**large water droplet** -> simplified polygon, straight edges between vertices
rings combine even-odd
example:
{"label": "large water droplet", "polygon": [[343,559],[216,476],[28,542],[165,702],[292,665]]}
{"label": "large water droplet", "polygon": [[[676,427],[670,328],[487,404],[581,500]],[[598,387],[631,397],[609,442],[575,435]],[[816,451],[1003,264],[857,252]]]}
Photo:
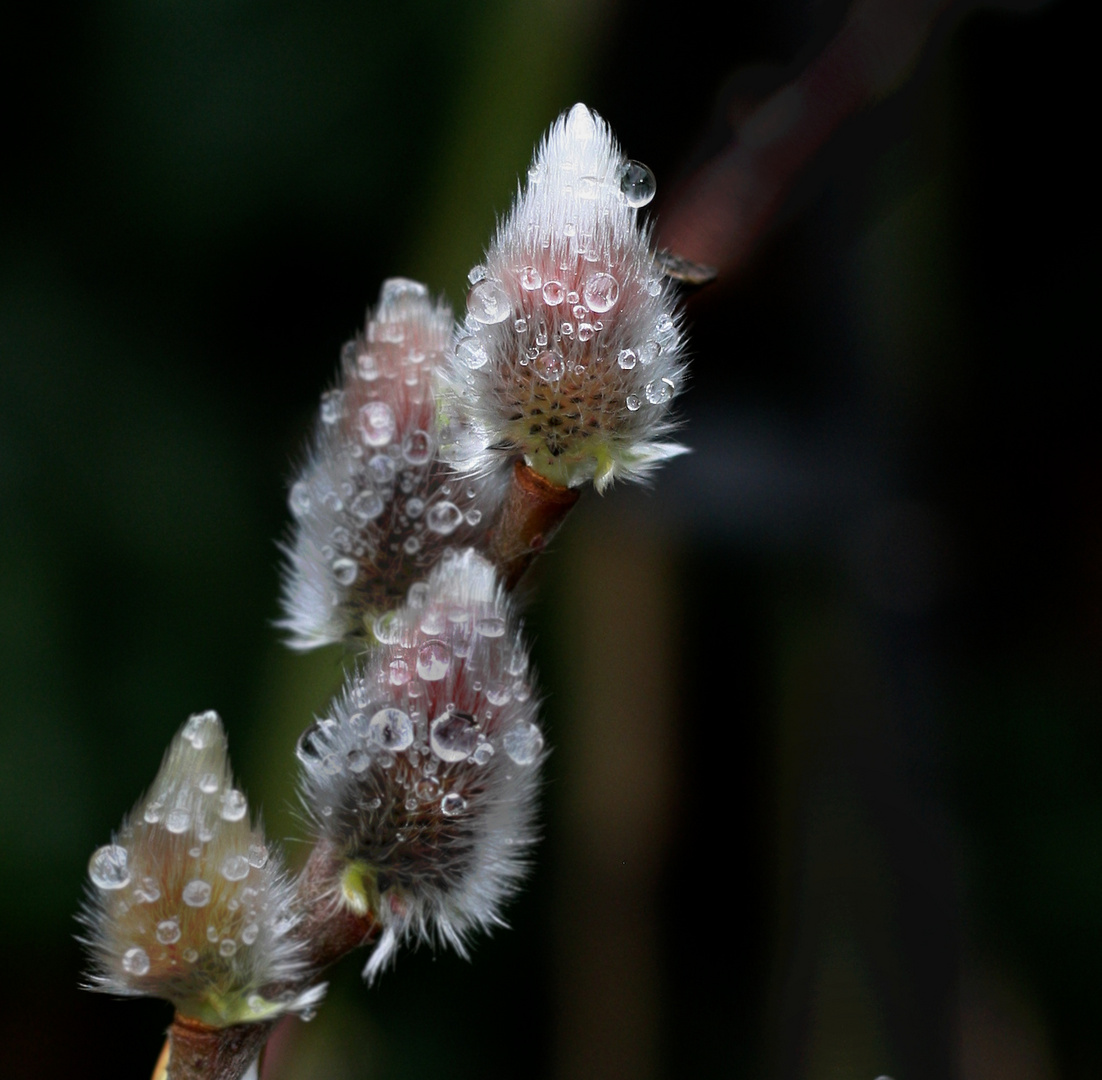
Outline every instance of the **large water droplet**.
{"label": "large water droplet", "polygon": [[629,348],[620,350],[617,361],[620,368],[626,370],[632,370],[636,365],[637,359],[635,351]]}
{"label": "large water droplet", "polygon": [[130,874],[128,866],[128,853],[126,848],[117,844],[109,844],[98,849],[93,855],[89,863],[89,872],[92,882],[98,887],[105,890],[115,890],[123,888],[130,882]]}
{"label": "large water droplet", "polygon": [[614,306],[618,299],[619,293],[619,283],[613,275],[601,271],[592,275],[586,280],[583,291],[584,302],[590,310],[599,313],[608,311]]}
{"label": "large water droplet", "polygon": [[371,740],[384,749],[394,752],[408,748],[414,742],[414,726],[408,714],[396,708],[391,707],[380,710],[373,715],[368,726],[368,735]]}
{"label": "large water droplet", "polygon": [[183,727],[181,734],[191,744],[194,749],[200,750],[210,745],[221,731],[221,723],[218,714],[212,710],[191,715]]}
{"label": "large water droplet", "polygon": [[264,867],[267,863],[269,859],[269,852],[267,848],[263,843],[254,842],[249,845],[247,852],[247,858],[251,867],[259,869]]}
{"label": "large water droplet", "polygon": [[245,926],[241,932],[241,940],[243,944],[247,946],[253,944],[257,939],[259,935],[259,925],[254,922]]}
{"label": "large water droplet", "polygon": [[355,497],[350,505],[350,511],[360,522],[365,523],[378,517],[383,511],[385,507],[385,502],[382,496],[372,488],[361,492]]}
{"label": "large water droplet", "polygon": [[150,969],[150,959],[145,950],[139,947],[132,947],[125,952],[122,958],[122,968],[129,974],[136,976],[144,976]]}
{"label": "large water droplet", "polygon": [[361,407],[358,414],[360,428],[364,442],[371,447],[385,446],[393,439],[397,430],[397,420],[393,409],[388,403],[381,401],[372,401]]}
{"label": "large water droplet", "polygon": [[248,876],[250,868],[249,860],[245,855],[237,854],[231,854],[224,859],[220,868],[222,876],[229,881],[240,881]]}
{"label": "large water droplet", "polygon": [[663,378],[646,383],[644,390],[647,401],[652,404],[662,404],[668,402],[674,394],[675,384],[668,378]]}
{"label": "large water droplet", "polygon": [[311,507],[311,497],[310,486],[305,480],[299,480],[291,487],[289,495],[289,506],[292,513],[296,518],[301,518],[309,512]]}
{"label": "large water droplet", "polygon": [[235,940],[231,938],[225,938],[220,942],[219,949],[220,956],[229,957],[234,955],[237,949],[237,945]]}
{"label": "large water droplet", "polygon": [[485,278],[473,286],[468,295],[468,312],[477,322],[488,325],[492,325],[503,322],[512,313],[509,301],[501,281],[491,278]]}
{"label": "large water droplet", "polygon": [[542,282],[542,278],[538,269],[530,264],[522,268],[520,272],[519,278],[521,286],[525,291],[534,291],[541,288]]}
{"label": "large water droplet", "polygon": [[230,789],[222,795],[220,815],[224,820],[233,822],[243,819],[247,811],[247,799],[239,789]]}
{"label": "large water droplet", "polygon": [[478,746],[479,736],[477,726],[473,718],[467,714],[459,712],[451,712],[433,722],[430,735],[430,744],[435,754],[444,762],[454,762],[461,761],[472,755]]}
{"label": "large water droplet", "polygon": [[483,344],[475,336],[469,336],[460,340],[456,348],[456,354],[458,359],[472,369],[476,370],[485,366],[489,360],[489,356]]}
{"label": "large water droplet", "polygon": [[373,456],[368,463],[371,477],[376,484],[382,487],[386,487],[394,483],[397,473],[397,464],[389,455],[380,453]]}
{"label": "large water droplet", "polygon": [[209,883],[201,879],[195,879],[187,883],[182,892],[182,898],[184,903],[189,906],[198,908],[206,906],[210,901],[213,889]]}
{"label": "large water droplet", "polygon": [[449,535],[463,522],[463,514],[455,504],[449,501],[445,501],[434,504],[425,515],[425,523],[430,530],[441,535]]}
{"label": "large water droplet", "polygon": [[158,923],[156,930],[156,937],[159,943],[166,945],[172,944],[179,940],[181,936],[181,930],[178,921],[174,918],[169,918]]}
{"label": "large water droplet", "polygon": [[164,824],[166,829],[173,834],[181,834],[187,831],[191,823],[191,814],[186,808],[174,808],[167,813],[164,818]]}
{"label": "large water droplet", "polygon": [[402,455],[408,463],[417,466],[427,464],[432,457],[434,446],[432,436],[424,430],[417,429],[407,434],[402,443]]}
{"label": "large water droplet", "polygon": [[637,395],[633,394],[627,395],[625,405],[630,412],[634,412],[639,410],[641,406],[641,401]]}
{"label": "large water droplet", "polygon": [[332,564],[332,570],[334,578],[339,585],[346,586],[352,585],[355,581],[358,575],[358,566],[354,560],[347,558],[338,558]]}
{"label": "large water droplet", "polygon": [[520,765],[528,765],[536,760],[543,748],[544,742],[542,734],[535,725],[527,722],[520,722],[504,736],[502,742],[503,748],[508,756],[516,763]]}
{"label": "large water droplet", "polygon": [[542,295],[545,302],[551,306],[556,306],[562,303],[566,296],[566,290],[562,282],[555,279],[551,279],[544,283],[542,289]]}
{"label": "large water droplet", "polygon": [[533,369],[541,380],[548,383],[555,382],[561,378],[565,370],[565,364],[562,356],[555,352],[547,350],[538,355],[532,363]]}
{"label": "large water droplet", "polygon": [[[380,309],[390,308],[406,298],[414,298],[427,297],[428,293],[427,287],[422,283],[403,277],[395,277],[384,280],[380,292]],[[381,309],[379,314],[383,314]]]}
{"label": "large water droplet", "polygon": [[648,204],[654,197],[656,190],[656,181],[653,173],[646,165],[634,160],[628,160],[621,169],[620,178],[620,190],[626,203],[633,208],[639,208]]}
{"label": "large water droplet", "polygon": [[494,615],[490,615],[478,619],[475,624],[475,629],[477,633],[484,637],[491,638],[498,638],[504,635],[506,626],[505,619],[500,616]]}
{"label": "large water droplet", "polygon": [[420,678],[426,681],[438,681],[445,677],[449,669],[451,658],[451,651],[447,643],[442,640],[436,639],[427,642],[419,649],[417,659],[417,672]]}
{"label": "large water droplet", "polygon": [[450,792],[441,799],[440,807],[443,814],[450,817],[455,816],[461,813],[466,809],[467,803],[465,798],[457,792]]}

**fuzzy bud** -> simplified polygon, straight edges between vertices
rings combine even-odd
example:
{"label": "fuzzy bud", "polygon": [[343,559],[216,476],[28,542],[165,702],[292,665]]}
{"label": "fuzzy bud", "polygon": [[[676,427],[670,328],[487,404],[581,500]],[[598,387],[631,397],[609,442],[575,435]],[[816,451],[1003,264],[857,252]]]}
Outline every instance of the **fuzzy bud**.
{"label": "fuzzy bud", "polygon": [[517,888],[533,836],[534,801],[544,744],[529,681],[527,655],[515,613],[490,564],[471,551],[445,558],[408,604],[383,619],[377,630],[379,642],[333,704],[331,714],[315,723],[300,739],[303,799],[323,837],[341,854],[340,902],[359,912],[369,911],[383,930],[364,974],[370,979],[383,967],[400,942],[410,936],[451,944],[465,955],[465,941],[472,929],[501,925],[500,906]]}
{"label": "fuzzy bud", "polygon": [[378,306],[367,322],[365,333],[344,346],[338,384],[323,396],[311,457],[291,486],[289,504],[295,522],[284,575],[282,627],[289,631],[288,645],[301,650],[343,640],[369,640],[374,617],[401,602],[411,584],[426,574],[447,547],[478,544],[498,512],[508,473],[460,478],[448,462],[465,432],[438,426],[434,376],[451,344],[453,320],[445,303],[431,301],[424,285],[397,277],[383,283]]}
{"label": "fuzzy bud", "polygon": [[666,439],[673,427],[669,405],[685,380],[680,316],[669,284],[651,246],[649,231],[637,221],[638,210],[654,196],[654,177],[645,166],[624,158],[605,121],[580,103],[555,122],[536,153],[526,184],[487,250],[485,265],[472,270],[467,316],[445,375],[459,409],[482,435],[487,451],[468,463],[473,470],[489,468],[496,455],[521,453],[535,471],[557,485],[573,487],[592,479],[599,492],[616,479],[642,479],[659,463],[686,449]]}
{"label": "fuzzy bud", "polygon": [[82,918],[93,963],[90,988],[118,994],[160,997],[171,1001],[180,1012],[215,1027],[271,1018],[285,1012],[306,1010],[320,999],[324,986],[296,994],[280,988],[306,980],[301,945],[293,939],[292,889],[285,878],[278,854],[269,850],[261,830],[250,825],[245,795],[233,785],[224,731],[217,713],[193,714],[173,740],[151,789],[125,820],[115,840],[94,852],[89,864],[90,886]]}

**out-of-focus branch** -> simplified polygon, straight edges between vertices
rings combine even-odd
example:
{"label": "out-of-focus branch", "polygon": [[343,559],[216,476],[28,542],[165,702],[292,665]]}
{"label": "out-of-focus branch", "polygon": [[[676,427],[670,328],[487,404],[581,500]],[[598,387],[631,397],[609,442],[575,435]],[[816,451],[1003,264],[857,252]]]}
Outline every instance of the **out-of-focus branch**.
{"label": "out-of-focus branch", "polygon": [[966,6],[953,0],[856,0],[839,31],[797,77],[770,95],[745,118],[724,148],[692,174],[669,199],[659,221],[660,244],[681,256],[716,267],[722,275],[740,270],[787,199],[795,183],[845,121],[877,103],[908,80],[941,24],[962,14]]}

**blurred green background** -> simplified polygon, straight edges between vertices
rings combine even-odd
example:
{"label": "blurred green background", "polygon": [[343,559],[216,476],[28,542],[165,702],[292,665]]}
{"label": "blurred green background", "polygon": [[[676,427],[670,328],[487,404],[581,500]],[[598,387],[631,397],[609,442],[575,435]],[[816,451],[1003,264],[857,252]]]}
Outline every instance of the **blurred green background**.
{"label": "blurred green background", "polygon": [[[931,50],[906,88],[849,124],[817,162],[747,271],[692,300],[693,379],[683,407],[691,456],[663,470],[653,492],[587,497],[537,571],[531,618],[552,746],[538,864],[506,931],[477,943],[472,961],[408,950],[370,992],[347,961],[315,1022],[282,1031],[271,1055],[276,1077],[471,1077],[1084,1078],[1102,1075],[1102,728],[1102,464],[1087,319],[1091,296],[1086,3],[1055,3],[974,12]],[[419,277],[461,304],[466,280],[547,123],[577,99],[594,106],[660,181],[655,209],[701,156],[718,148],[738,103],[772,84],[837,27],[843,5],[756,2],[709,17],[694,6],[592,2],[103,3],[27,9],[2,42],[5,165],[0,171],[0,924],[4,974],[0,1050],[6,1076],[148,1076],[170,1015],[159,1003],[117,1002],[78,990],[82,957],[72,937],[87,861],[152,778],[168,740],[190,712],[216,707],[227,722],[236,772],[274,837],[303,837],[294,809],[293,743],[339,680],[340,655],[291,656],[277,641],[278,539],[286,528],[285,485],[339,354],[387,275]]]}

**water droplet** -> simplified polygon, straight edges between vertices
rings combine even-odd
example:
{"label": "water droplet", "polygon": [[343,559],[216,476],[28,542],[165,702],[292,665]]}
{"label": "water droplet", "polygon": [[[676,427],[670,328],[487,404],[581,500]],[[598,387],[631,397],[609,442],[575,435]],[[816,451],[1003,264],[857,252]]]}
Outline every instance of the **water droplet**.
{"label": "water droplet", "polygon": [[455,504],[449,501],[445,501],[433,505],[426,515],[425,522],[427,527],[434,532],[446,536],[453,532],[463,522],[463,514]]}
{"label": "water droplet", "polygon": [[[579,341],[584,342],[591,340],[596,332],[596,328],[591,324],[587,322],[583,322],[578,325],[577,332],[577,337]],[[575,369],[579,374],[585,370],[584,364],[577,363]]]}
{"label": "water droplet", "polygon": [[93,855],[89,863],[89,872],[91,879],[96,886],[105,890],[115,890],[124,888],[130,881],[127,849],[116,843],[100,847]]}
{"label": "water droplet", "polygon": [[402,543],[402,548],[404,552],[410,555],[414,555],[421,547],[421,542],[419,538],[415,536],[410,536]]}
{"label": "water droplet", "polygon": [[257,940],[259,933],[259,925],[254,922],[245,926],[241,932],[241,939],[243,944],[247,946],[252,944]]}
{"label": "water droplet", "polygon": [[258,869],[263,868],[267,863],[269,859],[269,851],[263,843],[255,842],[249,845],[247,852],[247,859],[251,867]]}
{"label": "water droplet", "polygon": [[587,175],[579,178],[575,186],[575,191],[578,198],[584,200],[590,201],[594,200],[599,196],[600,190],[600,182],[597,177],[591,175]]}
{"label": "water droplet", "polygon": [[617,302],[619,295],[619,283],[613,275],[604,272],[600,272],[592,275],[586,280],[583,291],[584,300],[587,307],[594,312],[601,313],[609,311]]}
{"label": "water droplet", "polygon": [[483,741],[478,746],[472,756],[476,764],[480,765],[485,765],[494,754],[494,746],[488,741]]}
{"label": "water droplet", "polygon": [[508,756],[516,763],[520,765],[528,765],[535,761],[543,749],[544,741],[542,734],[534,724],[521,722],[508,732],[504,737],[502,741],[503,748]]}
{"label": "water droplet", "polygon": [[468,714],[460,712],[450,712],[433,722],[430,735],[430,744],[435,754],[442,760],[448,762],[455,762],[464,760],[476,750],[479,740],[479,733],[474,719]]}
{"label": "water droplet", "polygon": [[661,404],[669,401],[674,394],[675,384],[668,378],[664,377],[658,380],[653,380],[645,386],[644,391],[647,401],[652,404]]}
{"label": "water droplet", "polygon": [[161,895],[161,891],[157,883],[154,878],[148,876],[143,878],[140,888],[135,889],[134,896],[141,903],[152,903],[159,899]]}
{"label": "water droplet", "polygon": [[210,745],[221,731],[221,723],[217,713],[212,710],[191,715],[183,727],[181,734],[191,744],[194,749],[200,750]]}
{"label": "water droplet", "polygon": [[529,265],[522,268],[520,272],[519,278],[521,286],[525,291],[534,291],[540,289],[542,284],[541,273],[533,266]]}
{"label": "water droplet", "polygon": [[472,286],[486,278],[488,272],[485,266],[481,265],[475,265],[468,273],[468,281]]}
{"label": "water droplet", "polygon": [[542,295],[545,302],[551,306],[556,306],[562,303],[566,295],[566,291],[562,282],[554,279],[551,279],[544,283],[542,289]]}
{"label": "water droplet", "polygon": [[396,644],[400,641],[402,634],[402,624],[397,612],[391,611],[382,614],[375,618],[372,628],[376,638],[381,644],[390,645]]}
{"label": "water droplet", "polygon": [[637,358],[635,350],[627,348],[620,351],[617,362],[620,368],[626,370],[631,370],[636,366]]}
{"label": "water droplet", "polygon": [[432,456],[434,447],[432,436],[427,431],[416,429],[406,435],[402,444],[402,455],[408,463],[417,466],[423,465],[429,462]]}
{"label": "water droplet", "polygon": [[559,380],[565,371],[565,364],[561,355],[552,351],[544,351],[538,355],[532,363],[533,369],[544,382],[550,383]]}
{"label": "water droplet", "polygon": [[637,395],[629,394],[626,399],[626,406],[629,411],[632,412],[638,411],[641,406],[641,401]]}
{"label": "water droplet", "polygon": [[164,822],[165,828],[170,832],[174,834],[181,834],[188,830],[191,823],[191,814],[187,809],[181,808],[174,808],[165,815]]}
{"label": "water droplet", "polygon": [[444,815],[449,817],[458,815],[466,809],[467,801],[463,796],[456,792],[450,792],[443,797],[440,804],[441,810]]}
{"label": "water droplet", "polygon": [[648,204],[654,197],[656,190],[656,181],[653,173],[646,165],[634,160],[628,160],[621,169],[620,178],[620,190],[627,204],[634,208],[639,208]]}
{"label": "water droplet", "polygon": [[370,459],[368,467],[375,483],[382,487],[386,487],[394,483],[397,472],[397,463],[386,454],[377,454]]}
{"label": "water droplet", "polygon": [[159,922],[156,929],[156,937],[159,943],[166,945],[172,944],[179,940],[181,936],[181,930],[178,921],[174,918],[170,918]]}
{"label": "water droplet", "polygon": [[460,340],[456,347],[456,357],[471,369],[476,370],[485,366],[489,360],[489,356],[483,344],[475,336],[467,336]]}
{"label": "water droplet", "polygon": [[475,629],[477,633],[484,637],[491,638],[498,638],[504,635],[506,627],[505,619],[496,615],[490,615],[477,620],[475,624]]}
{"label": "water droplet", "polygon": [[187,906],[198,908],[206,906],[211,899],[212,889],[210,884],[201,879],[195,879],[187,883],[182,892],[182,900]]}
{"label": "water droplet", "polygon": [[125,952],[122,959],[122,968],[129,974],[137,976],[144,976],[150,969],[150,960],[148,954],[141,947],[132,947]]}
{"label": "water droplet", "polygon": [[346,764],[349,772],[355,775],[362,773],[370,766],[370,756],[363,751],[357,748],[350,749],[346,756]]}
{"label": "water droplet", "polygon": [[503,322],[512,313],[509,300],[501,281],[491,278],[485,278],[473,286],[468,295],[468,312],[479,324],[492,325]]}
{"label": "water droplet", "polygon": [[224,859],[220,868],[222,876],[229,881],[240,881],[248,876],[250,868],[249,860],[245,855],[231,854]]}
{"label": "water droplet", "polygon": [[419,649],[417,659],[417,672],[420,678],[426,681],[437,681],[444,678],[450,668],[451,651],[447,643],[442,640],[436,639],[427,642]]}
{"label": "water droplet", "polygon": [[230,789],[222,795],[220,815],[226,821],[237,821],[243,819],[247,811],[247,799],[239,789]]}
{"label": "water droplet", "polygon": [[372,401],[361,407],[358,414],[360,428],[364,442],[371,447],[385,446],[393,439],[397,430],[397,421],[394,411],[388,403],[381,401]]}
{"label": "water droplet", "polygon": [[401,301],[407,298],[420,298],[427,297],[428,293],[427,287],[422,283],[403,277],[395,277],[384,280],[380,292],[380,316],[383,309],[391,308]]}
{"label": "water droplet", "polygon": [[338,389],[323,394],[321,398],[320,416],[323,423],[331,425],[340,420],[343,409],[344,393]]}
{"label": "water droplet", "polygon": [[638,351],[638,358],[640,363],[645,365],[651,363],[658,358],[662,351],[661,346],[655,339],[647,339]]}
{"label": "water droplet", "polygon": [[309,484],[303,480],[299,480],[291,487],[289,495],[289,507],[293,515],[297,518],[304,517],[311,509],[311,496]]}
{"label": "water droplet", "polygon": [[221,956],[228,957],[232,956],[236,953],[237,947],[236,941],[231,938],[226,938],[221,941],[219,947],[219,952]]}
{"label": "water droplet", "polygon": [[360,522],[365,523],[378,517],[383,511],[385,507],[385,502],[381,495],[372,488],[361,492],[355,497],[350,505],[350,511]]}
{"label": "water droplet", "polygon": [[371,718],[368,728],[368,736],[375,743],[384,749],[395,752],[407,749],[414,742],[414,726],[408,714],[396,708],[390,707],[378,711]]}
{"label": "water droplet", "polygon": [[206,794],[210,794],[216,791],[219,786],[219,778],[214,772],[209,772],[202,775],[199,780],[199,789]]}
{"label": "water droplet", "polygon": [[358,566],[354,560],[342,557],[334,561],[331,568],[334,577],[338,584],[345,586],[353,585],[358,575]]}

